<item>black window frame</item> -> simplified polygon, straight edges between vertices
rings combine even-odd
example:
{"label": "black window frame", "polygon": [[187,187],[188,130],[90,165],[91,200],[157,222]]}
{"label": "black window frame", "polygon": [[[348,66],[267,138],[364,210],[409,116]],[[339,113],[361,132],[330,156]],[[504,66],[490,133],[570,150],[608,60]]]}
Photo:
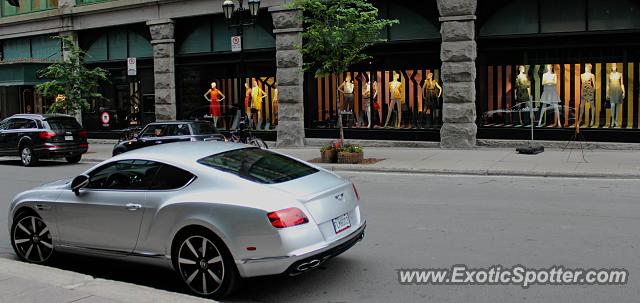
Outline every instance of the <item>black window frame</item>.
{"label": "black window frame", "polygon": [[[89,184],[85,188],[89,190],[98,191],[122,191],[126,192],[139,191],[148,191],[155,179],[159,170],[165,164],[157,161],[146,160],[142,159],[124,159],[126,160],[113,161],[96,168],[88,173],[89,179]],[[97,174],[113,166],[122,164],[135,165],[157,165],[158,167],[155,172],[154,171],[150,177],[151,179],[145,187],[137,188],[114,188],[96,187],[92,187],[92,180],[95,176]],[[143,161],[148,162],[143,164],[136,164],[135,161]],[[113,173],[106,177],[105,183],[111,176]],[[115,172],[123,172],[120,168]],[[130,163],[123,163],[125,162],[132,162]],[[150,167],[149,169],[154,169]],[[142,175],[146,177],[146,175]]]}

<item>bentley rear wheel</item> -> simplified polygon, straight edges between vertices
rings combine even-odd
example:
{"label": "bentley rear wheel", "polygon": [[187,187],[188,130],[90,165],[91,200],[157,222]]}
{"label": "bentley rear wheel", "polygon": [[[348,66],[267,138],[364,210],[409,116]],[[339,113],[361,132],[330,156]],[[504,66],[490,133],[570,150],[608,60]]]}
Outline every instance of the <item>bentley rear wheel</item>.
{"label": "bentley rear wheel", "polygon": [[15,252],[21,260],[33,263],[44,263],[51,259],[53,252],[53,247],[51,233],[48,226],[38,215],[31,213],[22,213],[15,217],[11,231],[11,241]]}
{"label": "bentley rear wheel", "polygon": [[202,231],[187,234],[177,239],[173,256],[174,267],[184,282],[192,291],[201,296],[216,298],[220,298],[230,293],[235,286],[238,279],[237,270],[230,255],[222,242],[214,236],[209,233]]}

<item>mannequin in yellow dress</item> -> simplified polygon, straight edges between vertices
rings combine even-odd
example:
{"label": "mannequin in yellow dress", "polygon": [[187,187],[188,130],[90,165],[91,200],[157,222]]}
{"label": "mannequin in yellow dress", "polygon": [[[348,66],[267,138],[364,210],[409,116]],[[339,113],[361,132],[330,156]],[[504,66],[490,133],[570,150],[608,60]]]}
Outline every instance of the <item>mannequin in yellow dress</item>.
{"label": "mannequin in yellow dress", "polygon": [[388,109],[388,113],[384,127],[387,127],[389,121],[394,107],[395,105],[397,109],[396,122],[396,127],[400,127],[401,123],[402,109],[402,103],[404,96],[404,88],[400,80],[400,75],[394,71],[392,80],[389,84],[390,98]]}
{"label": "mannequin in yellow dress", "polygon": [[258,116],[258,121],[256,125],[256,130],[260,130],[262,126],[262,104],[264,100],[263,100],[266,96],[264,92],[260,87],[256,79],[253,79],[253,85],[251,89],[252,103],[252,109],[255,110]]}

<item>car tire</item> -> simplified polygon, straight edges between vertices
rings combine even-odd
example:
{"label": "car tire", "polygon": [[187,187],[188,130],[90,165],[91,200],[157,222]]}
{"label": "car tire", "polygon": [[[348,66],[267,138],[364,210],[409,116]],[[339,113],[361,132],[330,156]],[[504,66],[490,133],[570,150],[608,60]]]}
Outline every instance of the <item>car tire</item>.
{"label": "car tire", "polygon": [[240,278],[237,268],[233,259],[227,248],[221,240],[213,233],[203,228],[196,228],[182,233],[174,240],[174,244],[172,250],[172,258],[174,269],[180,278],[191,292],[199,296],[215,299],[220,299],[232,293],[239,284]]}
{"label": "car tire", "polygon": [[117,148],[119,149],[115,149],[112,153],[112,156],[116,156],[125,152],[127,151],[121,148]]}
{"label": "car tire", "polygon": [[77,156],[73,156],[65,157],[66,161],[71,164],[75,164],[81,161],[82,155],[75,155]]}
{"label": "car tire", "polygon": [[267,145],[262,139],[258,138],[253,138],[255,139],[251,139],[248,143],[251,145],[256,146],[263,149],[268,149],[268,147]]}
{"label": "car tire", "polygon": [[15,216],[13,222],[10,232],[11,244],[16,254],[20,260],[31,263],[44,264],[49,262],[52,258],[54,254],[54,248],[51,233],[49,227],[39,215],[33,211],[22,211]]}
{"label": "car tire", "polygon": [[20,158],[23,165],[23,166],[28,167],[32,167],[37,165],[38,163],[38,159],[34,152],[32,147],[30,145],[26,144],[20,148]]}

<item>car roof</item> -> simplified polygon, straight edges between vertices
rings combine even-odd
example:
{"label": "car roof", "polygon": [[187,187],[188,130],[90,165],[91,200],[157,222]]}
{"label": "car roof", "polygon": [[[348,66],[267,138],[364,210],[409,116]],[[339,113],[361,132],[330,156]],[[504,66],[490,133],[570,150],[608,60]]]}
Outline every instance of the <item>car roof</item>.
{"label": "car roof", "polygon": [[148,125],[152,125],[171,124],[183,124],[202,123],[212,123],[209,121],[205,121],[187,120],[174,120],[173,121],[169,121],[153,122],[148,124]]}
{"label": "car roof", "polygon": [[57,118],[74,118],[75,120],[75,117],[69,115],[61,114],[16,114],[7,118],[24,118],[37,119],[44,120],[42,119]]}
{"label": "car roof", "polygon": [[211,155],[249,147],[248,145],[228,142],[216,141],[200,141],[196,142],[181,142],[162,144],[143,148],[130,151],[114,157],[113,160],[138,159],[142,159],[163,162],[169,164],[174,164],[177,166],[190,166],[200,159]]}

